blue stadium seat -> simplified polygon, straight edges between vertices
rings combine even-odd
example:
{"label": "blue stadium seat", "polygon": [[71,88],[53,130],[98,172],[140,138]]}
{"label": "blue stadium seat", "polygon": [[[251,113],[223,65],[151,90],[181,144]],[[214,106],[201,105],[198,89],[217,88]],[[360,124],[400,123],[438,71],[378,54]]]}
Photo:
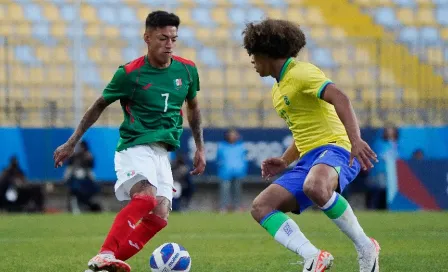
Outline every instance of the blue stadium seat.
{"label": "blue stadium seat", "polygon": [[416,7],[417,4],[416,4],[415,0],[393,0],[394,3],[399,6],[404,7]]}
{"label": "blue stadium seat", "polygon": [[336,66],[332,56],[332,54],[330,50],[326,48],[314,48],[311,53],[312,57],[312,62],[318,66],[322,68],[332,68]]}
{"label": "blue stadium seat", "polygon": [[62,5],[59,7],[61,16],[64,20],[69,22],[75,20],[76,17],[75,10],[73,7],[73,5]]}
{"label": "blue stadium seat", "polygon": [[56,41],[54,39],[50,34],[50,28],[48,24],[44,22],[42,23],[36,23],[32,25],[32,34],[34,38],[38,39],[42,43],[49,46],[54,45]]}
{"label": "blue stadium seat", "polygon": [[36,64],[39,62],[38,61],[35,55],[34,50],[31,46],[25,45],[19,45],[21,46],[16,46],[14,49],[14,51],[16,59],[24,63],[29,64]]}
{"label": "blue stadium seat", "polygon": [[415,43],[418,39],[418,32],[416,28],[414,27],[404,27],[400,32],[399,37],[400,41],[408,43]]}
{"label": "blue stadium seat", "polygon": [[[448,26],[448,5],[446,7],[437,8],[436,11],[436,18],[437,20],[441,25]],[[447,0],[447,5],[448,3],[448,1]]]}
{"label": "blue stadium seat", "polygon": [[433,44],[441,41],[439,36],[439,32],[436,28],[432,27],[423,27],[425,28],[421,28],[420,35],[421,35],[421,39],[425,41],[427,43]]}
{"label": "blue stadium seat", "polygon": [[271,7],[282,8],[286,8],[288,5],[285,1],[281,0],[264,0],[264,2],[268,5],[273,6]]}
{"label": "blue stadium seat", "polygon": [[382,8],[378,8],[375,13],[375,18],[376,22],[383,25],[387,27],[395,27],[400,24],[395,15],[395,11],[391,8],[383,7]]}
{"label": "blue stadium seat", "polygon": [[141,32],[142,30],[138,28],[133,25],[124,25],[120,27],[120,33],[123,38],[128,39],[136,39],[134,38],[139,37],[143,34]]}
{"label": "blue stadium seat", "polygon": [[445,62],[448,62],[448,48],[445,48],[444,51],[444,58]]}
{"label": "blue stadium seat", "polygon": [[102,21],[108,24],[115,25],[120,22],[117,19],[118,16],[117,15],[116,11],[117,9],[113,7],[109,6],[104,6],[102,7],[97,9],[98,11],[98,15],[101,21]]}
{"label": "blue stadium seat", "polygon": [[232,22],[233,23],[237,25],[243,25],[245,22],[245,10],[240,8],[232,8],[228,13],[229,18]]}
{"label": "blue stadium seat", "polygon": [[247,6],[249,4],[248,0],[232,0],[228,1],[231,2],[233,6]]}
{"label": "blue stadium seat", "polygon": [[242,34],[243,28],[241,25],[240,27],[236,27],[232,29],[232,35],[231,35],[233,40],[241,44],[243,38]]}
{"label": "blue stadium seat", "polygon": [[248,13],[247,16],[247,20],[250,21],[255,21],[260,20],[264,18],[265,14],[263,10],[258,8],[251,8]]}
{"label": "blue stadium seat", "polygon": [[215,6],[215,1],[203,0],[194,0],[199,6],[204,7],[211,7]]}
{"label": "blue stadium seat", "polygon": [[88,64],[90,65],[84,65],[82,70],[81,71],[81,75],[84,83],[88,84],[89,85],[94,86],[99,84],[103,84],[101,81],[100,76],[98,72],[98,70],[96,66],[92,64]]}
{"label": "blue stadium seat", "polygon": [[211,17],[210,13],[211,9],[209,8],[199,7],[201,8],[194,8],[192,12],[192,18],[198,23],[205,27],[211,27],[215,26],[213,19]]}
{"label": "blue stadium seat", "polygon": [[197,40],[195,37],[195,32],[191,27],[185,26],[181,26],[183,27],[179,30],[178,35],[179,41],[180,41],[187,46],[196,46],[197,44]]}
{"label": "blue stadium seat", "polygon": [[448,6],[448,1],[446,0],[432,0],[433,2],[434,3],[438,5],[442,5],[443,7],[443,5]]}
{"label": "blue stadium seat", "polygon": [[24,10],[24,14],[27,19],[32,21],[35,22],[41,22],[46,19],[42,15],[41,7],[39,5],[32,3],[28,3],[23,5]]}
{"label": "blue stadium seat", "polygon": [[135,24],[135,23],[137,16],[134,9],[130,8],[129,6],[123,5],[118,8],[118,18],[121,23],[128,24]]}
{"label": "blue stadium seat", "polygon": [[123,50],[122,51],[122,56],[125,61],[125,62],[129,62],[137,58],[141,55],[141,52],[138,51],[136,47],[132,46],[121,49]]}
{"label": "blue stadium seat", "polygon": [[217,54],[215,50],[215,49],[210,48],[206,47],[198,51],[199,55],[199,60],[207,66],[214,68],[220,67],[222,64],[222,63]]}

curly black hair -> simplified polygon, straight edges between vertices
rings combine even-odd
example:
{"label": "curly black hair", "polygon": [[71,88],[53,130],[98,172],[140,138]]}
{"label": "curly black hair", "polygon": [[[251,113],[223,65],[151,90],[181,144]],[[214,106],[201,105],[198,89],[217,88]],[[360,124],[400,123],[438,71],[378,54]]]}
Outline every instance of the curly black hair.
{"label": "curly black hair", "polygon": [[276,59],[281,58],[296,57],[301,49],[306,45],[306,39],[305,35],[299,27],[299,26],[287,20],[271,19],[266,19],[258,23],[248,23],[243,33],[244,37],[244,47],[247,51],[249,55],[260,54]]}
{"label": "curly black hair", "polygon": [[158,10],[158,11],[151,12],[147,17],[146,20],[145,24],[146,28],[156,28],[168,26],[174,26],[178,28],[180,24],[180,18],[176,15],[173,13],[169,13],[165,11]]}

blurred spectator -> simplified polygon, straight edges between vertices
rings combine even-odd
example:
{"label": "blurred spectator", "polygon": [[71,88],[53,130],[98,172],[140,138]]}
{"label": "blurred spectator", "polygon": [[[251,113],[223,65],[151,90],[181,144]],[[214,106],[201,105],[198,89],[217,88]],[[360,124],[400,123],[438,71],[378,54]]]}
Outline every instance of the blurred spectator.
{"label": "blurred spectator", "polygon": [[77,147],[74,154],[69,160],[64,175],[64,179],[69,188],[69,211],[76,214],[81,212],[82,206],[86,206],[90,211],[95,212],[101,211],[101,206],[93,201],[93,197],[100,192],[100,187],[95,183],[95,179],[93,171],[94,159],[89,150],[88,144],[83,140]]}
{"label": "blurred spectator", "polygon": [[42,188],[40,184],[32,184],[28,182],[20,166],[16,157],[11,157],[9,166],[3,171],[0,177],[0,209],[4,209],[11,212],[44,212],[44,196]]}
{"label": "blurred spectator", "polygon": [[416,160],[421,161],[419,160],[424,160],[424,153],[422,149],[417,149],[413,152],[412,156],[412,160]]}
{"label": "blurred spectator", "polygon": [[399,136],[397,127],[391,126],[387,126],[383,132],[382,138],[378,139],[373,145],[373,150],[378,156],[379,162],[375,164],[369,173],[368,183],[367,204],[367,209],[378,209],[383,210],[387,208],[387,200],[386,195],[388,168],[387,169],[388,162],[395,166],[395,163],[398,158],[398,138]]}
{"label": "blurred spectator", "polygon": [[176,186],[176,190],[180,190],[178,193],[177,191],[174,198],[173,196],[173,201],[172,205],[173,211],[188,210],[190,205],[191,199],[193,195],[194,191],[194,185],[192,181],[191,176],[189,173],[190,170],[186,163],[185,158],[183,154],[178,153],[173,160],[172,165],[172,169],[173,179]]}
{"label": "blurred spectator", "polygon": [[217,153],[217,168],[218,176],[220,179],[220,199],[221,201],[220,206],[221,212],[226,212],[230,209],[242,209],[241,204],[242,183],[242,179],[247,176],[248,167],[248,163],[246,158],[247,154],[247,150],[245,149],[244,144],[240,139],[239,133],[234,129],[229,129],[225,135],[225,141],[219,143]]}

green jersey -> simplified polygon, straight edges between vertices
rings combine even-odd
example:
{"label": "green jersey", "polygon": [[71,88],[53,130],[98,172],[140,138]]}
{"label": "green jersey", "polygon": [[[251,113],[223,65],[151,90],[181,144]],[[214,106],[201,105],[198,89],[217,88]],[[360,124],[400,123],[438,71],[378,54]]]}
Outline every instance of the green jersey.
{"label": "green jersey", "polygon": [[163,69],[159,69],[151,66],[146,55],[119,67],[112,79],[103,92],[104,99],[109,103],[119,100],[124,114],[124,119],[119,129],[120,137],[116,151],[120,151],[133,146],[158,142],[166,143],[171,151],[180,147],[180,137],[183,130],[182,126],[183,120],[181,109],[184,101],[194,99],[199,88],[199,77],[195,64],[191,61],[173,55],[171,66]]}

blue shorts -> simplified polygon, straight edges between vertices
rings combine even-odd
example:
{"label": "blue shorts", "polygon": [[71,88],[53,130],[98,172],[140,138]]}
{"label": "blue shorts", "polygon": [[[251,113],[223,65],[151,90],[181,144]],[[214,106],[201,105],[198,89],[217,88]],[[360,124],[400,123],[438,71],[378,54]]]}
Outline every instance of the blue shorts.
{"label": "blue shorts", "polygon": [[353,181],[360,171],[360,164],[355,158],[352,167],[349,167],[350,153],[346,150],[340,147],[333,145],[326,145],[314,149],[310,151],[302,157],[294,168],[286,173],[273,183],[283,187],[291,193],[295,197],[299,207],[299,211],[293,211],[293,213],[299,214],[314,204],[303,192],[303,186],[306,178],[311,168],[317,164],[325,164],[335,168],[339,175],[339,182],[337,192],[341,193],[347,185]]}

